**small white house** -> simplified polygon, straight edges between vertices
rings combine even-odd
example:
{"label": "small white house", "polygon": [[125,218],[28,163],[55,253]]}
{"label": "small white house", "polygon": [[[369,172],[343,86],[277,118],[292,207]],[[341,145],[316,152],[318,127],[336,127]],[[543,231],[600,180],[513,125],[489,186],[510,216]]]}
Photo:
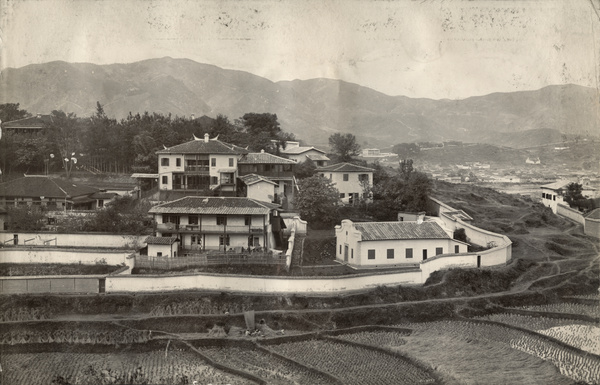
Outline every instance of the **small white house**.
{"label": "small white house", "polygon": [[345,203],[352,203],[361,198],[371,201],[371,198],[365,190],[373,186],[373,175],[374,169],[349,163],[339,163],[333,165],[317,168],[317,172],[322,176],[334,183],[340,195],[340,200]]}
{"label": "small white house", "polygon": [[248,174],[239,177],[243,184],[242,191],[243,189],[243,196],[260,201],[269,202],[273,202],[275,198],[276,188],[278,187],[278,183],[276,183],[263,176],[255,174]]}
{"label": "small white house", "polygon": [[330,159],[326,156],[326,152],[311,146],[312,147],[302,146],[288,146],[283,150],[281,151],[282,155],[299,163],[306,161],[307,159],[311,159],[317,167],[325,166]]}
{"label": "small white house", "polygon": [[455,240],[435,221],[375,222],[354,223],[350,220],[344,220],[335,228],[336,236],[336,260],[358,268],[376,268],[418,264],[429,257],[442,254],[454,254],[467,252],[468,244]]}
{"label": "small white house", "polygon": [[179,248],[179,239],[176,237],[157,237],[151,236],[146,239],[145,243],[147,244],[148,249],[147,253],[149,257],[166,257],[173,258],[177,257],[177,251]]}

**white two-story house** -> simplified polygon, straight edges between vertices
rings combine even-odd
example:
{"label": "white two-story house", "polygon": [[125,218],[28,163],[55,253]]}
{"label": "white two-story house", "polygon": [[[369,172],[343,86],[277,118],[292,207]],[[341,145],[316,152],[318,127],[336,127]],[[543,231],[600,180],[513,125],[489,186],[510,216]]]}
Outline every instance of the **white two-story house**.
{"label": "white two-story house", "polygon": [[339,192],[342,202],[347,203],[351,203],[355,202],[360,198],[370,201],[372,198],[367,191],[373,184],[373,175],[374,169],[356,165],[349,163],[339,163],[333,165],[317,168],[317,172],[322,176],[334,183]]}
{"label": "white two-story house", "polygon": [[197,139],[157,151],[158,159],[158,182],[160,190],[194,192],[198,195],[213,195],[215,191],[224,196],[236,196],[236,182],[238,175],[238,159],[241,154],[249,153],[246,149],[214,139],[210,139],[208,134],[205,134],[203,139]]}
{"label": "white two-story house", "polygon": [[[153,243],[160,243],[154,238],[162,238],[166,241],[161,243],[170,246],[177,240],[179,251],[176,255],[182,256],[210,250],[228,250],[232,249],[238,251],[242,248],[261,248],[268,249],[273,248],[277,245],[275,237],[280,238],[281,229],[285,227],[277,209],[277,205],[248,198],[236,197],[207,197],[189,196],[180,199],[155,206],[149,210],[157,224],[156,236],[151,239]],[[149,247],[149,256],[151,251]]]}

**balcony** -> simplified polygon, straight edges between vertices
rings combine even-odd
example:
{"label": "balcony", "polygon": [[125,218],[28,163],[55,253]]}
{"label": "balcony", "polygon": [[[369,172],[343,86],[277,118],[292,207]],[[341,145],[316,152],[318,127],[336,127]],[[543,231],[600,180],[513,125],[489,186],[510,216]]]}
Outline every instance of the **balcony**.
{"label": "balcony", "polygon": [[193,173],[209,175],[209,166],[195,165],[191,165],[189,166],[185,166],[184,168],[184,172],[189,173]]}
{"label": "balcony", "polygon": [[163,223],[161,224],[157,224],[157,230],[161,232],[168,232],[175,231],[181,233],[194,233],[233,234],[261,234],[265,232],[263,226],[246,226],[248,225],[241,226],[207,225],[183,225],[172,223]]}

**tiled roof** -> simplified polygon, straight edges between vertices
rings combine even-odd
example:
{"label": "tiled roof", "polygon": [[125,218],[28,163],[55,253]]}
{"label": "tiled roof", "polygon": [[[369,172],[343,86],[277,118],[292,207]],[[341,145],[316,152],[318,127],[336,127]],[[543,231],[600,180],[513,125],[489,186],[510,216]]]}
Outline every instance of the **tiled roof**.
{"label": "tiled roof", "polygon": [[325,151],[318,149],[314,147],[304,147],[301,146],[297,147],[287,148],[283,150],[282,149],[282,153],[287,154],[300,154],[308,151],[313,150],[320,152],[324,154],[326,153]]}
{"label": "tiled roof", "polygon": [[207,142],[201,139],[197,139],[161,150],[157,151],[156,154],[239,154],[244,154],[248,153],[248,150],[238,146],[220,141],[215,139],[211,139]]}
{"label": "tiled roof", "polygon": [[0,184],[0,196],[9,197],[39,197],[43,196],[47,198],[59,198],[83,196],[89,195],[98,192],[99,189],[65,180],[52,178],[45,176],[27,176],[21,178]]}
{"label": "tiled roof", "polygon": [[321,154],[312,154],[310,155],[306,155],[306,158],[310,159],[314,161],[328,161],[331,159],[326,156]]}
{"label": "tiled roof", "polygon": [[374,169],[353,164],[349,163],[336,163],[338,164],[330,165],[326,166],[317,168],[317,171],[341,172],[373,172]]}
{"label": "tiled roof", "polygon": [[107,192],[96,192],[90,196],[90,198],[95,199],[111,199],[118,195],[119,194]]}
{"label": "tiled roof", "polygon": [[247,185],[251,185],[263,181],[261,182],[266,182],[274,185],[278,184],[274,182],[263,176],[255,174],[249,174],[247,175],[241,176],[238,178]]}
{"label": "tiled roof", "polygon": [[372,240],[391,240],[414,239],[450,239],[449,235],[435,222],[424,222],[420,223],[414,222],[367,222],[363,223],[354,223],[355,228],[361,232],[363,241]]}
{"label": "tiled roof", "polygon": [[296,162],[292,160],[284,158],[265,152],[259,153],[249,153],[244,155],[238,160],[238,164],[296,164]]}
{"label": "tiled roof", "polygon": [[174,201],[161,204],[150,209],[148,213],[189,214],[205,214],[228,215],[267,215],[271,210],[280,207],[277,205],[248,198],[236,197],[194,197],[185,197]]}
{"label": "tiled roof", "polygon": [[38,115],[36,116],[30,117],[8,122],[2,123],[2,127],[9,129],[12,128],[37,128],[42,129],[46,124],[51,124],[53,120],[51,115]]}
{"label": "tiled roof", "polygon": [[158,237],[150,236],[146,238],[145,242],[146,244],[161,245],[170,245],[178,241],[178,238],[174,237]]}
{"label": "tiled roof", "polygon": [[565,188],[567,185],[571,183],[571,181],[565,180],[560,180],[553,183],[541,186],[541,188],[553,190],[557,190]]}

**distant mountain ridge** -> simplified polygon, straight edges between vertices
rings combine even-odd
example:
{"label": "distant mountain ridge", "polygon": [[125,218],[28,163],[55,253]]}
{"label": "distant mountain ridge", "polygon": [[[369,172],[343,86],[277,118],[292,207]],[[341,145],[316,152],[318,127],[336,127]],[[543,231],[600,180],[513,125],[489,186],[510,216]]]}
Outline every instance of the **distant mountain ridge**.
{"label": "distant mountain ridge", "polygon": [[388,95],[360,85],[332,79],[317,79],[274,82],[246,72],[225,69],[184,59],[160,58],[125,64],[98,65],[86,63],[53,62],[3,70],[0,79],[0,103],[18,103],[31,113],[46,113],[57,109],[83,116],[93,115],[98,100],[108,115],[121,119],[132,113],[155,112],[189,117],[207,115],[213,117],[220,113],[228,116],[232,121],[248,112],[265,112],[276,113],[283,129],[312,144],[326,145],[328,136],[335,132],[351,133],[357,136],[362,146],[380,147],[402,142],[457,140],[520,147],[528,147],[551,142],[564,133],[599,136],[600,130],[600,109],[597,90],[575,85],[548,86],[539,90],[492,94],[459,100],[437,100]]}

